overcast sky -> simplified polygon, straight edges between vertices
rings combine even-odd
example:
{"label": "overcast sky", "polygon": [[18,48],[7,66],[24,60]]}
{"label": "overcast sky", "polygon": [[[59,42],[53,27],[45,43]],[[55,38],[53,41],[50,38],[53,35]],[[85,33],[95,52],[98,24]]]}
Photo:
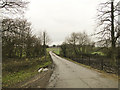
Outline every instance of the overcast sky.
{"label": "overcast sky", "polygon": [[96,19],[97,12],[96,8],[97,9],[99,3],[106,0],[31,0],[30,4],[29,5],[28,9],[25,15],[30,22],[32,22],[32,27],[34,31],[34,33],[38,34],[43,31],[45,30],[47,31],[49,35],[52,40],[52,43],[50,44],[60,44],[64,41],[65,37],[69,35],[70,33],[75,32],[81,32],[86,31],[89,35],[93,33],[96,25],[95,19]]}

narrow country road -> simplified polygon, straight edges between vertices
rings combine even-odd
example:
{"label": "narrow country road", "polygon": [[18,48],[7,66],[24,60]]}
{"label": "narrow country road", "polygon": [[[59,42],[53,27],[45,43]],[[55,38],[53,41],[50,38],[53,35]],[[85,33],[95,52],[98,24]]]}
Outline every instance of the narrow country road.
{"label": "narrow country road", "polygon": [[51,52],[50,53],[50,54],[52,58],[55,65],[55,69],[49,81],[49,83],[47,87],[50,88],[118,88],[118,83],[117,79],[116,79],[112,77],[110,77],[94,70],[92,70],[90,69],[79,65],[64,59],[58,56]]}

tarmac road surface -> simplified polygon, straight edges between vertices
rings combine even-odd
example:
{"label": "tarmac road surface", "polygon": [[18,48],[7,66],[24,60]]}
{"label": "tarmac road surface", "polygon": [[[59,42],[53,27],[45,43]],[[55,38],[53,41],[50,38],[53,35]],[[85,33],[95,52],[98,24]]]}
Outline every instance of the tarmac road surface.
{"label": "tarmac road surface", "polygon": [[109,74],[101,73],[95,70],[87,68],[82,66],[69,61],[58,56],[50,51],[50,54],[52,58],[55,65],[55,70],[54,70],[52,75],[49,81],[49,83],[47,87],[48,88],[118,88],[118,82],[117,78],[111,77],[110,78]]}

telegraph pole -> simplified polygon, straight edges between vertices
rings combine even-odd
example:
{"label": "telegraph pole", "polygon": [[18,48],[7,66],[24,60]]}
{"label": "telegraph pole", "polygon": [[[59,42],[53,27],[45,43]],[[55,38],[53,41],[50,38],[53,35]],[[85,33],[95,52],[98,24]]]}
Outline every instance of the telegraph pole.
{"label": "telegraph pole", "polygon": [[46,34],[47,33],[43,32],[43,45],[44,51],[45,59],[46,61]]}

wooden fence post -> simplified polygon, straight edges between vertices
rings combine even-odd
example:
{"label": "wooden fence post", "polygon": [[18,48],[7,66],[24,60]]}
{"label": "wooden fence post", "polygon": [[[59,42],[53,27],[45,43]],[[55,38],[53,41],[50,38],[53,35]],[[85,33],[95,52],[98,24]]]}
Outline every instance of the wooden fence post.
{"label": "wooden fence post", "polygon": [[83,55],[82,57],[82,65],[83,63]]}
{"label": "wooden fence post", "polygon": [[89,67],[90,65],[90,55],[89,57]]}
{"label": "wooden fence post", "polygon": [[103,70],[103,59],[101,59],[101,70]]}

